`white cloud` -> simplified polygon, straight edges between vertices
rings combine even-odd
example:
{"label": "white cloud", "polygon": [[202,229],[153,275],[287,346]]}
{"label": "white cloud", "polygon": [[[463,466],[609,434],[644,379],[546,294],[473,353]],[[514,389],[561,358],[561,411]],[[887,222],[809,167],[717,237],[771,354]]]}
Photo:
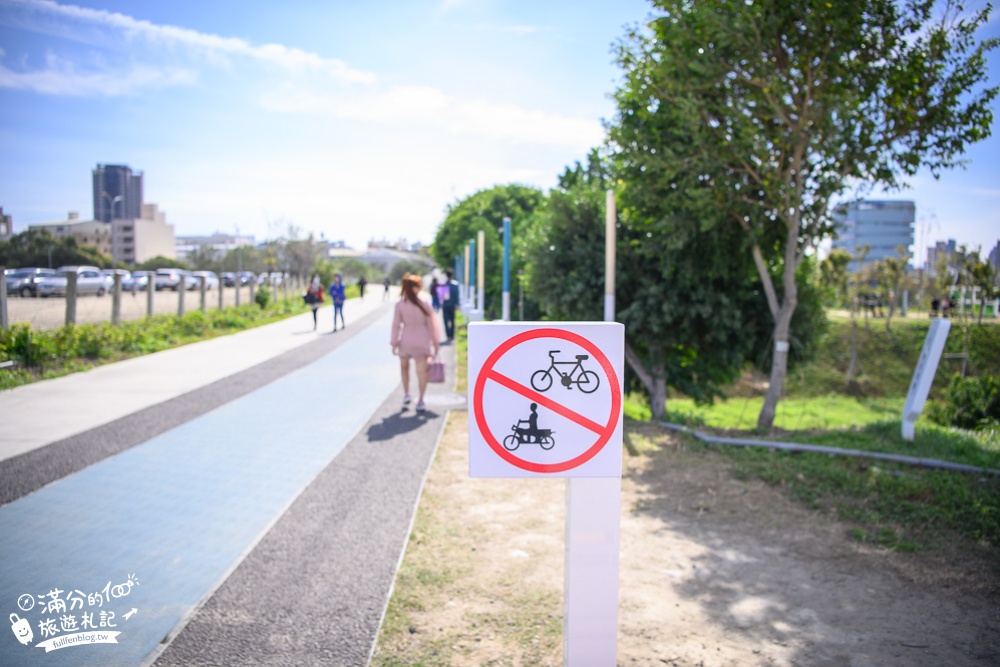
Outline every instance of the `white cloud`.
{"label": "white cloud", "polygon": [[[596,120],[563,116],[485,100],[465,100],[429,86],[401,85],[380,89],[375,74],[354,69],[343,62],[282,44],[254,45],[242,39],[205,33],[181,27],[155,24],[118,13],[69,5],[61,5],[51,0],[0,0],[0,6],[18,11],[0,12],[0,20],[37,32],[49,32],[100,45],[114,38],[130,43],[142,40],[147,46],[185,49],[216,65],[228,66],[238,59],[246,59],[301,76],[270,86],[259,98],[260,107],[272,112],[309,114],[369,122],[419,124],[442,128],[458,136],[478,136],[502,141],[564,147],[580,152],[601,142],[604,131]],[[20,72],[0,65],[0,87],[27,90],[46,94],[75,96],[94,95],[115,96],[133,94],[150,88],[193,84],[199,79],[198,66],[188,61],[183,65],[137,62],[146,52],[131,48],[132,62],[124,71],[112,71],[116,64],[101,63],[85,65],[49,56],[44,69]],[[534,28],[519,26],[509,28],[525,32]],[[445,7],[453,7],[460,3],[450,2]]]}
{"label": "white cloud", "polygon": [[16,72],[0,64],[0,88],[23,90],[44,94],[68,96],[119,96],[133,94],[142,89],[153,87],[165,87],[191,84],[198,78],[194,71],[178,68],[156,68],[137,64],[123,72],[79,72],[72,62],[49,55],[46,59],[47,69],[30,72]]}
{"label": "white cloud", "polygon": [[535,110],[530,110],[508,104],[496,104],[483,100],[477,100],[460,103],[449,125],[452,130],[461,134],[475,134],[503,140],[561,146],[583,151],[600,143],[603,139],[604,133],[601,124],[597,120],[568,117]]}
{"label": "white cloud", "polygon": [[341,119],[383,122],[422,123],[442,128],[455,135],[484,137],[496,140],[567,148],[576,151],[585,151],[603,141],[604,131],[599,121],[585,118],[576,118],[524,108],[511,104],[499,104],[485,100],[461,100],[434,88],[425,86],[397,86],[381,92],[348,98],[311,89],[297,88],[265,93],[259,102],[265,109],[275,112],[326,115]]}
{"label": "white cloud", "polygon": [[[6,22],[31,30],[61,34],[68,30],[72,31],[72,26],[52,25],[50,19],[60,19],[90,27],[110,29],[128,40],[144,39],[151,44],[171,47],[182,46],[215,60],[228,57],[245,57],[292,72],[315,72],[324,74],[340,83],[373,83],[376,79],[374,74],[352,68],[342,61],[280,44],[254,45],[242,39],[210,34],[175,26],[159,25],[118,13],[92,9],[71,5],[61,5],[51,0],[2,0],[1,4],[21,11],[7,17]],[[78,31],[75,36],[81,38]]]}

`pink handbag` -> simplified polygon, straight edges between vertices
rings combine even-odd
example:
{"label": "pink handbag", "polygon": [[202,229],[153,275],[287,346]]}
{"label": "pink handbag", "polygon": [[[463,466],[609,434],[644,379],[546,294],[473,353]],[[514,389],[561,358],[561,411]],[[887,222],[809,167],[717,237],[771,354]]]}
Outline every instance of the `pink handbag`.
{"label": "pink handbag", "polygon": [[428,382],[435,383],[443,383],[445,380],[445,363],[439,359],[439,357],[435,356],[434,360],[428,364]]}

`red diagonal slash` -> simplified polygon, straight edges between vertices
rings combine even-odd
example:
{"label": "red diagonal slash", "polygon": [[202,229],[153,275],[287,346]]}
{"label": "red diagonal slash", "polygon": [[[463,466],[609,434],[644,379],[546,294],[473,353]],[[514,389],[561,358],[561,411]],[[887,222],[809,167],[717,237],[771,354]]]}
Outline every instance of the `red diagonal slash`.
{"label": "red diagonal slash", "polygon": [[486,377],[517,393],[590,430],[599,435],[605,435],[607,427],[591,420],[565,407],[532,389],[521,384],[499,373],[494,368],[487,372]]}

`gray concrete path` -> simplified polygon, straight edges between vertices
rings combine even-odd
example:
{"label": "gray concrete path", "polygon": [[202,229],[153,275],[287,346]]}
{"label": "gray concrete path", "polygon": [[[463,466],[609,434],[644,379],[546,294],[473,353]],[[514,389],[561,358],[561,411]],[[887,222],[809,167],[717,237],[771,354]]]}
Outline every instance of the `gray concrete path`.
{"label": "gray concrete path", "polygon": [[[377,302],[368,316],[349,320],[346,332],[317,337],[293,317],[283,335],[308,337],[310,342],[212,380],[198,369],[199,386],[115,419],[106,412],[92,416],[90,429],[0,460],[0,487],[9,498],[0,513],[0,611],[25,619],[34,637],[23,647],[13,631],[0,640],[0,665],[83,665],[207,664],[366,664],[428,466],[448,409],[465,404],[444,385],[432,385],[427,414],[401,411],[398,366],[387,347],[390,309]],[[168,364],[180,378],[185,364],[229,363],[189,345]],[[93,452],[105,440],[115,441],[97,456]]]}

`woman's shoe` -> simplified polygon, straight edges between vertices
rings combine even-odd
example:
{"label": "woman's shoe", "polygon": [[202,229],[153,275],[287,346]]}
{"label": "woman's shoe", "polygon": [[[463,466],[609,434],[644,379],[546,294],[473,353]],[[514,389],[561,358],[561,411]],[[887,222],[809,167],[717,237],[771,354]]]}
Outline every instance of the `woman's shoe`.
{"label": "woman's shoe", "polygon": [[405,394],[403,400],[403,404],[405,405],[409,405],[411,401],[411,397],[409,394]]}
{"label": "woman's shoe", "polygon": [[426,408],[424,401],[423,402],[422,400],[417,403],[416,407],[416,411],[419,412],[424,412]]}

